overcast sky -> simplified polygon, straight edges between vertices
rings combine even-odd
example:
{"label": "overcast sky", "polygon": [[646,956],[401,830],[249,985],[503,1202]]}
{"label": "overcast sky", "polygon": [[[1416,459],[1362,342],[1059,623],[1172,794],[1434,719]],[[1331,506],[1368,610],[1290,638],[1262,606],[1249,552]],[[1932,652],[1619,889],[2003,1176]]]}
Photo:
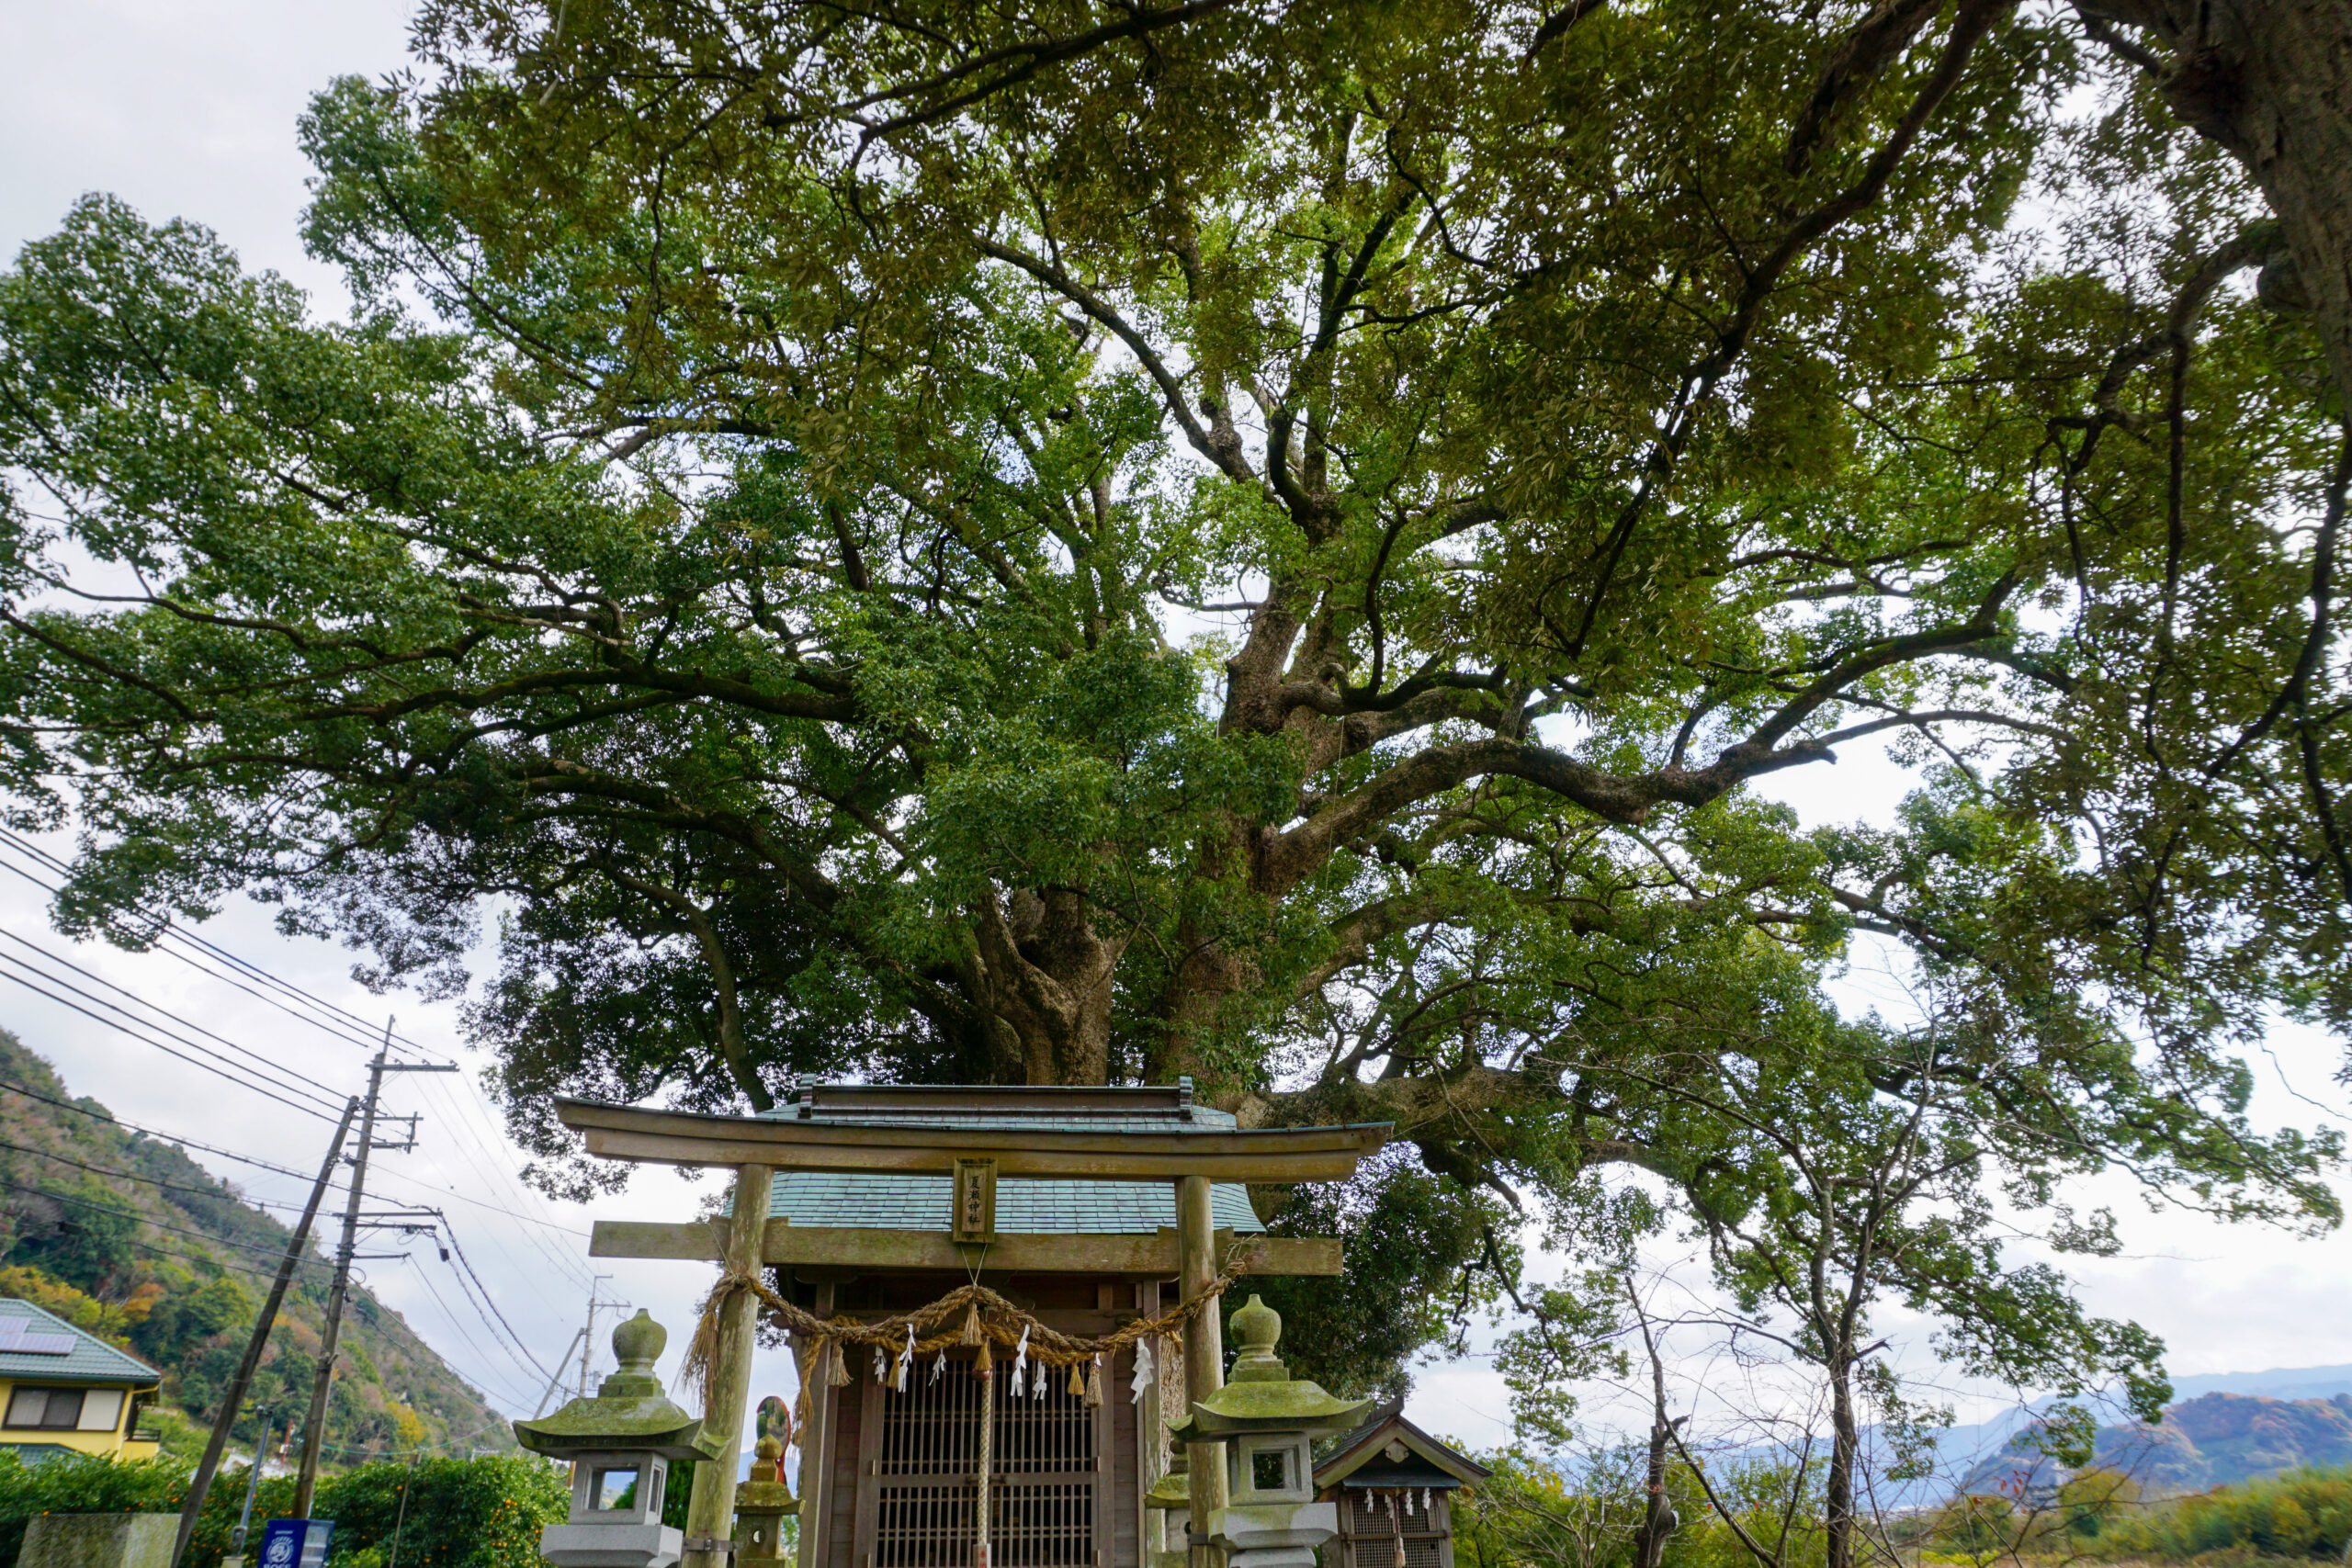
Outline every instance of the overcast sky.
{"label": "overcast sky", "polygon": [[[336,73],[382,74],[402,63],[406,0],[0,0],[0,257],[53,228],[79,193],[111,190],[155,219],[178,215],[209,224],[253,265],[273,266],[339,310],[334,276],[301,255],[295,229],[308,171],[295,147],[294,122],[308,95]],[[2125,1258],[2074,1266],[2095,1311],[2138,1319],[2168,1339],[2177,1372],[2214,1372],[2352,1362],[2352,1252],[2341,1235],[2309,1244],[2144,1211],[2120,1189],[2083,1194],[2085,1202],[2114,1201],[2124,1217]],[[384,1157],[386,1199],[440,1202],[503,1312],[541,1363],[553,1363],[580,1325],[591,1273],[612,1275],[608,1293],[650,1309],[673,1329],[672,1369],[707,1272],[685,1265],[588,1261],[585,1212],[529,1196],[469,1070],[461,1088],[424,1077],[397,1084],[387,1108],[424,1116],[416,1152]],[[0,1022],[56,1065],[76,1092],[96,1095],[124,1118],[299,1168],[315,1165],[328,1130],[15,987],[0,987]],[[48,929],[41,892],[20,877],[0,873],[0,931],[40,943],[156,1004],[347,1093],[361,1087],[365,1054],[170,957],[71,948]],[[369,1283],[505,1410],[529,1409],[542,1380],[505,1353],[429,1246],[410,1261],[368,1264]],[[372,1021],[396,1010],[403,1036],[459,1055],[453,1008],[372,997],[348,978],[348,955],[321,943],[278,939],[261,912],[241,905],[204,931],[227,950]],[[2257,1111],[2268,1122],[2342,1124],[2335,1045],[2310,1031],[2280,1029],[2263,1062]],[[1508,1438],[1503,1390],[1485,1359],[1475,1357],[1423,1371],[1411,1413],[1425,1426],[1484,1447]],[[1899,786],[1890,768],[1857,758],[1772,780],[1811,820],[1882,816]],[[690,1218],[703,1190],[656,1170],[595,1211],[610,1217]],[[261,1200],[299,1201],[300,1184],[199,1156]],[[788,1361],[775,1354],[757,1369],[753,1394],[791,1392]],[[1926,1326],[1893,1314],[1883,1324],[1920,1348]]]}

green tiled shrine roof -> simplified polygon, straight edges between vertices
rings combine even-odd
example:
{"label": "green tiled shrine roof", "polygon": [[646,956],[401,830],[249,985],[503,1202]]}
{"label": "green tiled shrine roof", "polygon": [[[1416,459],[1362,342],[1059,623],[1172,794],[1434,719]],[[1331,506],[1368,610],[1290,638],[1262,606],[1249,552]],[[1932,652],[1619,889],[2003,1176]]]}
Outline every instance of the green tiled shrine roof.
{"label": "green tiled shrine roof", "polygon": [[63,1355],[0,1350],[0,1378],[74,1382],[106,1382],[144,1385],[157,1384],[161,1376],[155,1370],[31,1303],[15,1298],[0,1298],[0,1324],[31,1332],[69,1337],[74,1347]]}
{"label": "green tiled shrine roof", "polygon": [[[773,1178],[769,1213],[800,1226],[947,1232],[952,1229],[952,1179],[946,1175],[786,1172]],[[1148,1235],[1176,1223],[1171,1182],[1005,1178],[996,1184],[996,1229],[1002,1234]],[[1213,1224],[1241,1235],[1263,1232],[1242,1184],[1212,1184]]]}
{"label": "green tiled shrine roof", "polygon": [[[1173,1085],[1141,1088],[977,1088],[958,1086],[812,1084],[797,1086],[789,1100],[760,1118],[826,1125],[930,1130],[949,1137],[958,1131],[1131,1132],[1154,1134],[1231,1132],[1237,1125],[1233,1114],[1193,1103],[1189,1078]],[[783,1172],[773,1179],[769,1213],[799,1226],[947,1232],[952,1229],[952,1178],[944,1174]],[[1168,1181],[1004,1179],[996,1185],[996,1228],[1002,1234],[1148,1235],[1175,1224],[1173,1189]],[[1241,1235],[1263,1232],[1243,1185],[1216,1183],[1211,1190],[1214,1224]]]}
{"label": "green tiled shrine roof", "polygon": [[990,1131],[1135,1132],[1153,1134],[1232,1132],[1238,1124],[1233,1114],[1193,1102],[1191,1080],[1187,1077],[1171,1086],[1092,1088],[901,1085],[808,1084],[797,1086],[786,1103],[758,1114],[758,1120],[802,1122],[812,1125],[876,1126],[941,1131]]}

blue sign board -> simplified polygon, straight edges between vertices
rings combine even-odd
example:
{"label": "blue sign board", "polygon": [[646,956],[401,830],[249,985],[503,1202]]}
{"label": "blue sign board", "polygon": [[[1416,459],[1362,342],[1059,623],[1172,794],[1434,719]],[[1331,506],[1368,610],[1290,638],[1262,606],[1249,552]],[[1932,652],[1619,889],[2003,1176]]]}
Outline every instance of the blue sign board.
{"label": "blue sign board", "polygon": [[334,1520],[281,1518],[270,1520],[265,1525],[258,1568],[322,1568],[334,1528]]}

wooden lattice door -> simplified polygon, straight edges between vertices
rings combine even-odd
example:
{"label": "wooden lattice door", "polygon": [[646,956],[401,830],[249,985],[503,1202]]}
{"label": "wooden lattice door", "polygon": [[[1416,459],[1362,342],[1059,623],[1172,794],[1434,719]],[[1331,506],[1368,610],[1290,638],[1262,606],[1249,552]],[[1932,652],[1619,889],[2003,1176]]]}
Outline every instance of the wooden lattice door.
{"label": "wooden lattice door", "polygon": [[1343,1549],[1342,1568],[1453,1568],[1448,1501],[1442,1492],[1434,1495],[1425,1488],[1379,1491],[1350,1490],[1343,1495],[1340,1515],[1340,1540]]}
{"label": "wooden lattice door", "polygon": [[[863,1568],[971,1568],[980,1386],[968,1360],[956,1360],[933,1382],[928,1368],[917,1368],[906,1393],[868,1383],[864,1392],[855,1562]],[[1001,1359],[990,1462],[991,1568],[1104,1568],[1111,1506],[1101,1457],[1107,1448],[1102,1414],[1068,1391],[1068,1372],[1046,1371],[1046,1394],[1010,1397]]]}

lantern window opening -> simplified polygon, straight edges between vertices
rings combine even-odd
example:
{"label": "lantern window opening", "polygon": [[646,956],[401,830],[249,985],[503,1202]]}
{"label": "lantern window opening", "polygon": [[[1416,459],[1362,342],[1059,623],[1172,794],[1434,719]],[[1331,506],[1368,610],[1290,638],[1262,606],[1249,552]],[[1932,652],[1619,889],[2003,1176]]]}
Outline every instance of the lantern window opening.
{"label": "lantern window opening", "polygon": [[640,1473],[639,1467],[599,1467],[595,1470],[592,1487],[593,1507],[601,1512],[633,1510],[637,1505]]}

